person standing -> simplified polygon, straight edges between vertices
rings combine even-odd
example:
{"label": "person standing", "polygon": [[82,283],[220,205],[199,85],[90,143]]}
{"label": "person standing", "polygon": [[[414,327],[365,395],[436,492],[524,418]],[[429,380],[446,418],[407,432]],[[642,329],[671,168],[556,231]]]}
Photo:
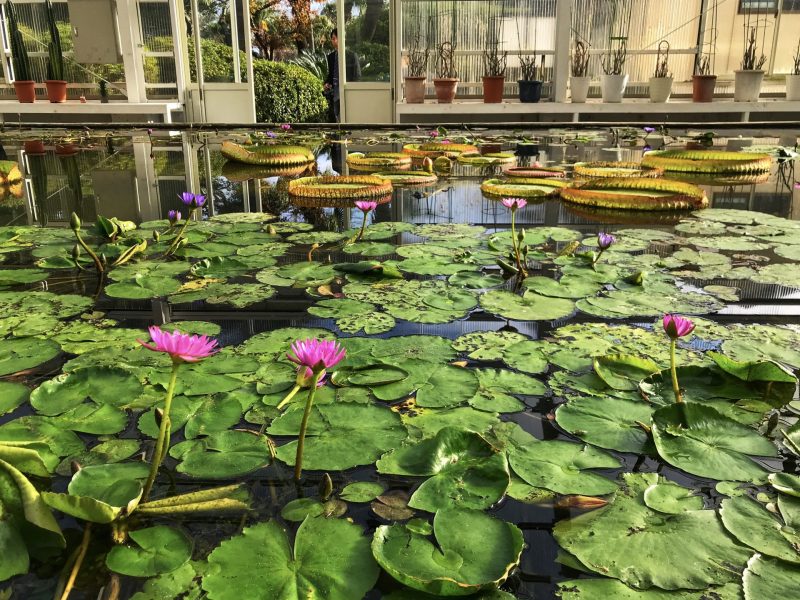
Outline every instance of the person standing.
{"label": "person standing", "polygon": [[[335,27],[331,33],[331,44],[334,50],[327,55],[327,76],[324,83],[324,87],[329,104],[329,118],[334,122],[340,122],[339,68],[338,51],[338,31]],[[358,57],[351,51],[345,51],[345,62],[347,78],[348,82],[358,81],[361,75]]]}

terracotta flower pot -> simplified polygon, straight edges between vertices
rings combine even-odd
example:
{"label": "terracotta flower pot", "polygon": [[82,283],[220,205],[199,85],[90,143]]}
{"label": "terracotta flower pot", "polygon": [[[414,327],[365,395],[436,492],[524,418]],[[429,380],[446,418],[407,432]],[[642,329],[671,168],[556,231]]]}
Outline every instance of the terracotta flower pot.
{"label": "terracotta flower pot", "polygon": [[424,103],[425,94],[426,76],[407,76],[405,79],[404,91],[406,103]]}
{"label": "terracotta flower pot", "polygon": [[693,82],[692,95],[693,102],[713,102],[714,90],[716,84],[717,76],[715,75],[693,75],[692,82]]}
{"label": "terracotta flower pot", "polygon": [[503,100],[503,95],[505,79],[505,75],[501,76],[482,76],[483,86],[483,103],[501,103]]}
{"label": "terracotta flower pot", "polygon": [[25,152],[30,155],[44,155],[46,152],[44,144],[42,140],[28,140],[24,142],[23,146]]}
{"label": "terracotta flower pot", "polygon": [[31,103],[35,102],[35,82],[31,80],[26,81],[15,81],[14,86],[17,98],[20,103]]}
{"label": "terracotta flower pot", "polygon": [[452,103],[456,95],[459,79],[455,78],[435,78],[433,81],[438,103]]}
{"label": "terracotta flower pot", "polygon": [[59,156],[70,156],[74,155],[78,153],[78,146],[73,143],[65,142],[67,143],[55,144],[55,154]]}
{"label": "terracotta flower pot", "polygon": [[62,103],[66,101],[67,97],[67,82],[59,80],[46,80],[45,82],[48,98],[51,103]]}

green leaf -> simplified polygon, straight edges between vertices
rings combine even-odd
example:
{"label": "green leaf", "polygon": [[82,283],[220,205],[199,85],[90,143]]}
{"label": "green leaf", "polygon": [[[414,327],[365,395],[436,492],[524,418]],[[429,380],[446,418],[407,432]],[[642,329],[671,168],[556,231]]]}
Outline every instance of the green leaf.
{"label": "green leaf", "polygon": [[[345,403],[314,406],[309,421],[303,457],[303,467],[308,470],[338,471],[375,462],[383,452],[396,447],[408,436],[398,414],[386,408],[372,405]],[[273,421],[268,431],[271,435],[298,435],[304,408],[299,407],[285,413]],[[276,456],[287,465],[294,465],[297,442],[293,441],[278,447]]]}
{"label": "green leaf", "polygon": [[787,594],[791,594],[792,589],[797,589],[800,584],[800,568],[777,560],[763,557],[756,553],[748,563],[742,579],[744,590],[745,600],[770,600],[787,598]]}
{"label": "green leaf", "polygon": [[644,590],[634,589],[615,579],[602,578],[604,579],[578,579],[559,582],[557,594],[561,600],[683,600],[740,600],[742,591],[739,585],[731,583],[720,586],[711,587],[701,590],[692,590],[668,591],[655,588]]}
{"label": "green leaf", "polygon": [[644,503],[643,496],[646,489],[660,481],[657,474],[623,474],[623,483],[607,506],[557,523],[553,531],[554,537],[561,547],[573,555],[587,568],[608,577],[616,578],[635,588],[646,589],[654,586],[665,590],[690,589],[704,589],[711,585],[720,585],[738,581],[741,571],[751,552],[737,543],[726,533],[714,510],[687,511],[667,517],[651,509]]}
{"label": "green leaf", "polygon": [[385,487],[381,484],[376,482],[354,482],[346,486],[342,491],[340,495],[341,499],[351,502],[370,502],[379,496],[385,491]]}
{"label": "green leaf", "polygon": [[405,525],[380,526],[376,531],[372,543],[373,555],[383,569],[398,581],[416,590],[440,596],[462,596],[496,588],[507,578],[512,568],[518,564],[524,543],[521,531],[515,526],[478,511],[466,509],[451,508],[439,510],[434,517],[434,533],[437,547],[424,535],[417,533]]}
{"label": "green leaf", "polygon": [[800,497],[800,476],[786,473],[773,473],[768,476],[769,482],[776,491],[795,497]]}
{"label": "green leaf", "polygon": [[612,354],[594,359],[594,369],[598,376],[610,387],[617,390],[628,391],[637,390],[640,381],[652,374],[661,371],[660,365],[651,360],[634,355],[618,354]]}
{"label": "green leaf", "polygon": [[141,590],[132,596],[130,600],[173,600],[177,599],[184,600],[199,600],[202,592],[199,588],[199,582],[195,580],[198,574],[191,561],[168,573],[163,574],[146,582]]}
{"label": "green leaf", "polygon": [[160,525],[148,528],[130,531],[128,536],[137,546],[114,546],[106,557],[106,566],[111,570],[120,574],[138,577],[151,577],[176,570],[188,562],[191,557],[193,546],[191,539],[185,533],[173,528]]}
{"label": "green leaf", "polygon": [[797,384],[797,378],[791,371],[774,361],[760,361],[742,362],[731,359],[722,354],[715,352],[709,352],[708,354],[717,365],[726,372],[744,381],[751,382],[776,382],[793,384]]}
{"label": "green leaf", "polygon": [[527,341],[525,336],[516,332],[504,331],[478,331],[462,335],[452,342],[453,349],[461,353],[465,353],[467,357],[475,360],[488,361],[501,360],[504,356],[506,349],[520,342]]}
{"label": "green leaf", "polygon": [[667,481],[659,481],[645,489],[643,496],[644,503],[650,508],[656,511],[668,514],[678,514],[695,510],[699,510],[703,509],[703,498],[694,494],[693,491],[674,483]]}
{"label": "green leaf", "polygon": [[141,494],[142,485],[149,473],[149,466],[141,462],[131,462],[88,466],[80,469],[73,477],[69,484],[68,489],[70,495],[91,498],[115,507],[125,507]]}
{"label": "green leaf", "polygon": [[60,375],[44,383],[31,393],[31,403],[38,412],[47,415],[59,415],[82,404],[87,398],[98,404],[107,404],[118,407],[134,402],[143,391],[143,387],[136,376],[124,369],[112,367],[89,367],[77,369],[70,373]]}
{"label": "green leaf", "polygon": [[752,429],[724,416],[713,408],[695,403],[684,403],[665,406],[653,413],[652,432],[655,444],[660,456],[669,463],[692,474],[718,480],[753,481],[762,479],[767,475],[766,471],[752,460],[749,456],[777,456],[777,448],[769,441]]}
{"label": "green leaf", "polygon": [[757,501],[745,495],[723,500],[720,515],[723,525],[738,541],[765,555],[796,564],[800,564],[800,554],[797,549],[800,537],[792,528],[788,528]]}
{"label": "green leaf", "polygon": [[60,353],[60,346],[54,340],[34,338],[24,338],[0,340],[0,376],[8,375],[32,368],[51,360]]}
{"label": "green leaf", "polygon": [[211,600],[238,600],[242,598],[242,590],[247,589],[248,600],[305,600],[312,598],[331,600],[351,600],[362,597],[375,585],[379,570],[370,553],[368,542],[362,535],[361,528],[345,520],[307,517],[298,528],[293,551],[286,533],[274,520],[243,529],[242,534],[224,542],[208,556],[209,572],[204,576],[202,585]]}
{"label": "green leaf", "polygon": [[198,478],[222,479],[240,476],[264,467],[270,462],[270,455],[266,437],[237,430],[229,430],[215,433],[203,438],[178,443],[170,449],[170,455],[179,460],[177,471]]}
{"label": "green leaf", "polygon": [[383,455],[377,464],[378,472],[392,475],[429,476],[413,494],[408,504],[412,508],[435,512],[439,509],[455,507],[485,509],[501,499],[509,483],[509,473],[505,455],[494,448],[478,434],[451,427],[440,429],[434,438],[427,439],[410,446],[406,446]]}
{"label": "green leaf", "polygon": [[649,424],[654,407],[644,402],[633,401],[605,396],[599,398],[591,396],[571,397],[568,402],[558,407],[556,411],[556,421],[560,427],[569,433],[587,442],[607,449],[642,454],[651,446],[648,434],[638,423]]}
{"label": "green leaf", "polygon": [[498,290],[499,291],[490,291],[480,296],[480,303],[483,309],[498,316],[508,319],[527,321],[550,321],[564,318],[569,316],[575,311],[575,303],[568,299],[550,298],[527,290],[524,295],[520,296],[511,292]]}

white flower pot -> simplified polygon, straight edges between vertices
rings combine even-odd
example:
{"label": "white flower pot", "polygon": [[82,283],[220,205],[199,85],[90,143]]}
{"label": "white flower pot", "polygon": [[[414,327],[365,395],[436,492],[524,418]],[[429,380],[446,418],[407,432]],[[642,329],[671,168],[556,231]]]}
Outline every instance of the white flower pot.
{"label": "white flower pot", "polygon": [[760,94],[764,74],[764,70],[735,70],[735,79],[734,100],[737,102],[753,102],[757,101]]}
{"label": "white flower pot", "polygon": [[673,77],[651,77],[649,81],[649,94],[651,102],[656,103],[664,103],[668,101],[671,95],[673,81]]}
{"label": "white flower pot", "polygon": [[800,74],[788,74],[786,77],[786,100],[793,101],[800,100]]}
{"label": "white flower pot", "polygon": [[628,75],[610,75],[604,74],[601,79],[603,101],[607,103],[621,103],[623,98],[628,79]]}
{"label": "white flower pot", "polygon": [[579,77],[573,76],[570,79],[571,102],[576,103],[585,103],[587,98],[591,80],[591,76],[583,76]]}

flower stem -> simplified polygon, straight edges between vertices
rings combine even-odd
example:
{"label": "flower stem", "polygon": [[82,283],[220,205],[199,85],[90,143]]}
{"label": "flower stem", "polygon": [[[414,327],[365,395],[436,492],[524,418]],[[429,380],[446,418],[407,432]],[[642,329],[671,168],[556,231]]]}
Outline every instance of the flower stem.
{"label": "flower stem", "polygon": [[170,256],[177,248],[177,246],[182,238],[185,231],[187,227],[195,210],[194,208],[191,208],[183,224],[175,237],[165,253],[164,256]]}
{"label": "flower stem", "polygon": [[313,379],[307,400],[305,409],[301,423],[299,433],[295,463],[294,479],[299,482],[302,474],[302,463],[305,437],[307,426],[311,411],[318,383],[324,372],[320,371],[319,373],[315,373]]}
{"label": "flower stem", "polygon": [[594,271],[596,265],[603,253],[604,249],[601,248],[594,256],[591,265]]}
{"label": "flower stem", "polygon": [[671,370],[671,376],[674,395],[676,403],[682,403],[683,401],[677,376],[676,363],[676,350],[677,340],[673,339],[671,342],[670,350]]}
{"label": "flower stem", "polygon": [[[95,252],[86,244],[79,232],[80,231],[75,230],[75,234],[78,242],[81,247],[89,254],[93,261],[98,272],[98,273],[102,273],[104,270],[103,266],[99,258]],[[77,265],[77,259],[76,262]]]}
{"label": "flower stem", "polygon": [[277,409],[280,410],[293,399],[293,398],[302,387],[299,385],[295,385],[286,397],[277,405]]}
{"label": "flower stem", "polygon": [[89,546],[91,534],[91,522],[86,522],[81,543],[79,547],[72,566],[69,577],[59,600],[66,600],[69,596],[81,567]]}
{"label": "flower stem", "polygon": [[169,416],[176,383],[178,370],[180,366],[180,362],[173,362],[172,370],[165,400],[163,417],[162,417],[155,449],[151,461],[151,466],[149,475],[145,485],[141,501],[142,504],[147,501],[152,488],[159,468],[163,459],[166,455],[168,447],[168,437],[170,434],[170,421]]}
{"label": "flower stem", "polygon": [[364,233],[367,220],[367,216],[368,214],[367,212],[363,212],[363,216],[362,223],[359,233],[355,241],[357,242],[361,241],[362,238]]}
{"label": "flower stem", "polygon": [[512,209],[511,214],[511,223],[512,243],[516,264],[518,271],[523,277],[527,276],[527,272],[524,266],[523,266],[520,254],[519,244],[516,233],[515,226],[515,221],[516,209]]}

